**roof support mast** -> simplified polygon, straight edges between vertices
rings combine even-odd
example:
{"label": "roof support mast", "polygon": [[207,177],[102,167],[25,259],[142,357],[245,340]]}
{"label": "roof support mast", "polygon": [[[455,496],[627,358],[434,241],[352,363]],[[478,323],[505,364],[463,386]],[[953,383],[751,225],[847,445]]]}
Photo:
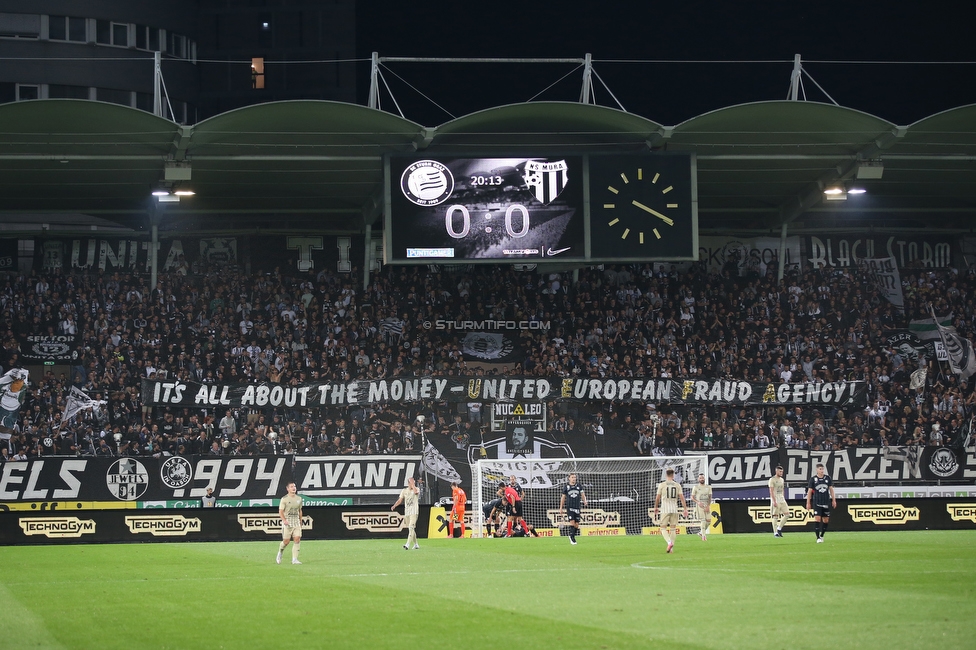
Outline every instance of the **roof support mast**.
{"label": "roof support mast", "polygon": [[379,59],[378,52],[372,52],[371,59],[370,88],[368,98],[368,107],[374,109],[380,109],[379,88]]}
{"label": "roof support mast", "polygon": [[[794,65],[791,76],[789,95],[789,100],[794,101],[798,101],[800,88],[802,84],[802,67],[800,54],[795,54],[794,59]],[[788,220],[783,220],[781,227],[781,232],[778,256],[778,267],[777,278],[781,283],[785,274],[785,265],[786,243],[788,227]]]}
{"label": "roof support mast", "polygon": [[586,53],[584,60],[584,66],[580,102],[584,104],[590,104],[593,97],[592,76],[592,57],[591,53]]}
{"label": "roof support mast", "polygon": [[[175,117],[165,84],[161,70],[161,51],[154,51],[154,58],[153,87],[153,114],[159,117],[166,118],[165,109],[168,107],[170,115],[175,122]],[[165,98],[166,106],[162,105]]]}
{"label": "roof support mast", "polygon": [[794,65],[791,77],[789,93],[788,99],[792,101],[797,101],[799,98],[799,94],[802,84],[802,73],[801,54],[795,54],[794,59]]}

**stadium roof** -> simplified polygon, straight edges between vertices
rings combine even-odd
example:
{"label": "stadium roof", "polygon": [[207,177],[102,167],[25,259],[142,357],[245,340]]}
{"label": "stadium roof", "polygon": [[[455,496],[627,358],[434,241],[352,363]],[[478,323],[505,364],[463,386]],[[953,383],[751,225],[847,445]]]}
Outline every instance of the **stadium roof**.
{"label": "stadium roof", "polygon": [[[0,105],[0,235],[23,224],[51,223],[62,229],[118,228],[146,230],[154,201],[149,193],[190,168],[190,181],[170,181],[169,186],[192,188],[196,195],[177,204],[167,204],[161,214],[161,230],[260,232],[299,230],[355,232],[376,221],[382,209],[384,154],[427,151],[433,154],[476,153],[689,151],[697,153],[700,223],[703,232],[775,231],[787,222],[791,232],[814,229],[931,228],[970,230],[976,219],[976,104],[955,108],[908,125],[896,125],[874,116],[838,106],[805,101],[770,101],[727,107],[670,127],[617,109],[579,103],[536,102],[491,108],[428,128],[385,112],[356,105],[321,101],[298,101],[262,104],[231,111],[191,126],[182,126],[137,109],[84,100],[41,100]],[[836,182],[865,189],[867,193],[842,202],[824,202],[823,188]]]}

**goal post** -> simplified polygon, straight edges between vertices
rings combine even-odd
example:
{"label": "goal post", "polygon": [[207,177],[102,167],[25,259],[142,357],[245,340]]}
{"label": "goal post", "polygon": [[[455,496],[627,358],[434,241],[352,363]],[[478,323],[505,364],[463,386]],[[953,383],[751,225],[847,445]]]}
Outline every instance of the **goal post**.
{"label": "goal post", "polygon": [[472,483],[472,509],[473,537],[484,537],[486,530],[486,505],[496,498],[496,491],[513,476],[522,488],[523,516],[542,536],[557,536],[567,534],[565,522],[559,509],[563,486],[567,483],[569,474],[575,473],[586,495],[588,505],[582,509],[582,535],[639,535],[658,525],[652,519],[657,487],[669,467],[675,469],[675,480],[681,484],[692,521],[681,520],[681,525],[697,530],[699,525],[694,515],[691,491],[701,473],[707,474],[707,456],[702,455],[614,458],[514,459],[480,459],[471,465]]}

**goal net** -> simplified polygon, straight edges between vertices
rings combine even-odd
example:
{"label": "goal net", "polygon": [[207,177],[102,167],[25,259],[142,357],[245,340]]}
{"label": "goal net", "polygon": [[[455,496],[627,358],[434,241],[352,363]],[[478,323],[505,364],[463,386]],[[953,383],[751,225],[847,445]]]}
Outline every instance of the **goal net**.
{"label": "goal net", "polygon": [[675,480],[682,485],[691,520],[681,518],[680,525],[698,531],[699,522],[696,518],[690,494],[700,472],[707,476],[707,456],[687,455],[619,458],[519,459],[515,460],[481,459],[472,465],[472,515],[473,537],[486,536],[487,506],[495,499],[498,488],[510,483],[513,476],[522,489],[523,517],[543,536],[567,535],[567,525],[559,510],[563,487],[571,473],[577,474],[577,484],[583,486],[588,505],[582,508],[581,533],[585,535],[636,535],[648,533],[658,524],[652,519],[657,487],[669,467],[675,469]]}

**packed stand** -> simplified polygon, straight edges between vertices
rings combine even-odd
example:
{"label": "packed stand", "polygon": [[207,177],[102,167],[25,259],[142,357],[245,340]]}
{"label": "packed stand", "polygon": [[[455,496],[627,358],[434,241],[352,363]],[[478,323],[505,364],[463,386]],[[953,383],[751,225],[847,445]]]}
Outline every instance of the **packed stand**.
{"label": "packed stand", "polygon": [[[682,449],[792,447],[824,450],[861,445],[964,445],[973,408],[973,390],[932,359],[924,388],[908,389],[916,361],[885,345],[885,334],[915,318],[951,312],[960,335],[973,338],[975,271],[903,269],[906,312],[901,315],[852,269],[795,270],[780,284],[773,273],[725,268],[720,274],[651,264],[581,269],[575,282],[569,273],[538,274],[509,267],[386,267],[364,292],[356,283],[362,272],[258,273],[246,276],[234,268],[166,273],[152,289],[144,275],[7,274],[0,287],[1,370],[22,366],[16,337],[34,332],[79,334],[80,360],[65,373],[32,373],[20,420],[1,449],[5,459],[54,454],[107,456],[194,454],[392,454],[420,452],[424,436],[445,436],[460,446],[476,443],[487,425],[485,404],[423,403],[311,410],[293,409],[169,410],[146,407],[139,400],[141,378],[228,383],[272,382],[281,384],[403,376],[507,374],[548,376],[725,378],[763,382],[864,380],[868,388],[868,408],[845,412],[812,408],[723,408],[611,403],[550,402],[549,425],[554,437],[625,440],[635,455]],[[460,344],[464,333],[430,326],[432,322],[488,319],[532,322],[540,326],[519,331],[522,360],[504,365],[467,361]],[[68,391],[74,385],[105,404],[63,424],[60,420]]]}

